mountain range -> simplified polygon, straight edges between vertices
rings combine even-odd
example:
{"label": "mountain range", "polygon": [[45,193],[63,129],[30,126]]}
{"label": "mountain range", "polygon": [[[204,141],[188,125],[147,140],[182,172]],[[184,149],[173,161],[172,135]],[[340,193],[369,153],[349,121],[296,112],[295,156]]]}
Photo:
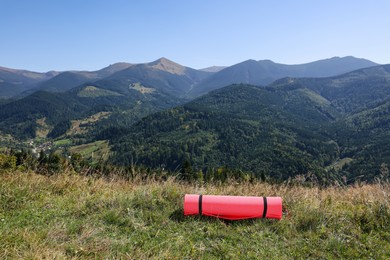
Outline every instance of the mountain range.
{"label": "mountain range", "polygon": [[70,71],[58,72],[54,71],[42,73],[0,67],[0,97],[7,98],[25,96],[39,90],[54,92],[63,92],[84,84],[102,81],[109,85],[112,81],[119,81],[123,84],[139,82],[144,85],[163,90],[180,97],[187,97],[192,98],[208,92],[208,91],[236,83],[263,85],[268,84],[277,79],[285,77],[321,77],[332,76],[362,68],[379,65],[370,61],[349,56],[340,58],[336,57],[298,65],[288,65],[275,63],[269,60],[256,61],[250,60],[228,67],[215,66],[201,70],[197,70],[180,65],[165,58],[161,58],[153,62],[141,64],[121,63],[116,63],[97,71]]}
{"label": "mountain range", "polygon": [[284,179],[301,174],[312,174],[323,180],[336,180],[343,176],[350,180],[373,180],[382,166],[390,163],[389,144],[390,65],[379,65],[367,60],[350,57],[334,58],[298,65],[285,65],[266,60],[256,61],[250,60],[228,67],[214,67],[198,70],[183,66],[164,58],[145,64],[117,63],[97,71],[73,71],[40,73],[0,68],[0,124],[0,136],[10,136],[16,139],[56,140],[75,146],[102,140],[109,143],[110,162],[121,165],[136,163],[155,168],[163,166],[174,171],[186,162],[196,171],[206,172],[221,169],[231,169],[251,172],[262,178]]}
{"label": "mountain range", "polygon": [[[277,64],[270,61],[256,61],[250,60],[226,68],[210,69],[218,72],[210,72],[194,69],[180,65],[165,58],[161,58],[153,62],[143,64],[117,63],[97,71],[75,71],[40,73],[2,68],[2,78],[3,86],[0,86],[0,93],[9,93],[13,92],[15,100],[0,102],[0,131],[20,138],[35,137],[40,127],[36,120],[45,120],[45,129],[56,130],[58,125],[65,126],[64,122],[84,118],[99,112],[111,112],[110,119],[104,120],[104,126],[117,125],[127,127],[146,115],[184,103],[203,93],[225,86],[236,83],[259,84],[286,76],[303,75],[325,75],[333,73],[337,75],[347,70],[351,71],[357,68],[365,67],[376,64],[367,60],[350,57],[333,58],[300,65],[289,65]],[[12,88],[19,83],[20,88]]]}
{"label": "mountain range", "polygon": [[266,85],[278,79],[286,77],[327,77],[341,74],[362,68],[364,68],[379,65],[368,60],[362,59],[358,59],[350,56],[341,58],[337,57],[298,65],[288,65],[275,63],[269,60],[264,60],[256,61],[251,59],[224,69],[217,72],[196,85],[194,87],[190,93],[190,95],[196,97],[209,92],[211,90],[217,89],[231,84],[240,83],[258,85]]}

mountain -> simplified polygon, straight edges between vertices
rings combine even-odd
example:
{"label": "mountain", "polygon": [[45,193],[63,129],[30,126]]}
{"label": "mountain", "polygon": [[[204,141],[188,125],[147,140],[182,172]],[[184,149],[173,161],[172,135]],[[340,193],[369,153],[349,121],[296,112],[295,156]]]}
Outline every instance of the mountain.
{"label": "mountain", "polygon": [[111,75],[117,72],[127,68],[134,65],[128,63],[116,63],[97,71],[67,71],[63,72],[52,78],[42,83],[36,87],[37,90],[41,90],[55,92],[64,92],[85,83],[92,82],[102,79]]}
{"label": "mountain", "polygon": [[[111,65],[101,70],[93,72],[72,71],[64,72],[42,83],[37,87],[38,91],[18,100],[0,103],[0,131],[21,138],[34,138],[37,134],[40,127],[39,122],[45,121],[45,130],[50,129],[63,134],[66,129],[70,127],[69,121],[78,120],[103,112],[110,114],[101,122],[97,122],[94,131],[103,130],[112,126],[119,127],[127,127],[146,115],[172,107],[184,102],[180,97],[184,95],[194,83],[210,74],[185,67],[163,58],[150,63],[133,65],[124,63]],[[64,132],[55,130],[58,123]],[[49,136],[54,136],[48,132]]]}
{"label": "mountain", "polygon": [[[67,91],[59,93],[57,92],[37,91],[20,99],[6,102],[0,102],[0,131],[6,134],[10,134],[16,138],[33,138],[37,136],[43,121],[45,130],[52,130],[64,134],[71,126],[69,121],[86,118],[98,113],[104,113],[107,115],[102,122],[96,122],[96,131],[101,131],[112,126],[121,127],[126,127],[137,121],[141,118],[152,113],[178,105],[181,101],[175,97],[169,95],[144,86],[138,83],[126,88],[115,88],[114,84],[107,88],[96,83],[85,83]],[[54,135],[49,132],[42,137],[58,137],[59,135]],[[57,124],[64,131],[57,131]]]}
{"label": "mountain", "polygon": [[107,87],[107,88],[111,88],[114,84],[116,88],[121,88],[126,89],[132,84],[140,84],[146,87],[154,89],[158,91],[164,92],[172,96],[181,97],[188,93],[194,85],[212,74],[212,73],[200,71],[177,64],[165,58],[161,58],[153,62],[144,64],[138,64],[113,74],[103,80],[96,82]]}
{"label": "mountain", "polygon": [[51,78],[58,74],[58,72],[54,72],[41,73],[24,70],[19,70],[2,67],[0,67],[0,97],[13,97],[18,95],[23,92],[33,88],[38,84]]}
{"label": "mountain", "polygon": [[21,95],[25,96],[39,90],[42,90],[54,92],[63,92],[85,83],[95,81],[107,77],[116,72],[132,66],[132,64],[121,62],[123,63],[116,63],[97,71],[70,71],[60,72],[52,71],[45,73],[41,73],[24,70],[19,70],[2,67],[0,67],[0,97],[6,98],[15,97]]}
{"label": "mountain", "polygon": [[292,176],[311,174],[323,182],[339,179],[343,176],[349,181],[353,182],[359,179],[371,181],[380,174],[381,165],[390,165],[390,134],[389,130],[390,84],[390,64],[359,70],[338,76],[327,78],[285,78],[265,87],[249,85],[233,85],[213,91],[184,105],[148,116],[134,125],[123,135],[112,140],[113,162],[126,165],[133,162],[150,167],[166,167],[175,171],[188,161],[194,172],[201,170],[205,173],[221,169],[229,169],[254,172],[258,177],[284,180]]}
{"label": "mountain", "polygon": [[275,63],[269,60],[256,61],[250,60],[228,67],[216,66],[199,70],[183,66],[165,58],[161,58],[153,62],[140,64],[116,63],[97,71],[72,71],[39,73],[21,70],[16,70],[5,68],[0,68],[0,97],[6,97],[25,96],[39,90],[54,92],[63,92],[87,83],[98,83],[109,89],[113,84],[115,88],[127,88],[131,84],[138,84],[161,91],[174,96],[189,99],[196,97],[218,88],[237,83],[260,85],[265,85],[284,77],[322,77],[333,76],[358,69],[378,65],[370,61],[351,57],[334,58],[298,65],[287,65]]}
{"label": "mountain", "polygon": [[203,80],[193,87],[189,95],[193,97],[199,96],[213,90],[232,84],[243,83],[257,85],[266,85],[278,79],[285,77],[326,77],[333,76],[359,69],[379,65],[370,61],[349,56],[341,58],[337,57],[298,65],[288,65],[275,63],[269,60],[260,60],[262,61],[248,60],[224,69]]}
{"label": "mountain", "polygon": [[95,81],[99,79],[98,75],[92,72],[79,72],[67,71],[61,73],[55,77],[49,80],[42,83],[33,90],[32,91],[40,90],[54,92],[64,92],[87,82],[91,82]]}
{"label": "mountain", "polygon": [[186,67],[164,58],[161,58],[153,62],[141,64],[117,63],[101,70],[92,72],[84,71],[70,71],[64,72],[49,80],[39,85],[36,89],[55,92],[61,92],[66,91],[83,84],[88,83],[95,83],[103,86],[109,89],[127,89],[132,84],[140,84],[144,86],[158,90],[177,97],[183,96],[191,89],[193,85],[201,81],[212,73],[205,72]]}
{"label": "mountain", "polygon": [[276,88],[291,89],[304,87],[312,90],[328,100],[330,100],[335,108],[344,113],[351,114],[374,106],[389,98],[390,69],[390,65],[382,65],[361,69],[338,76],[326,78],[286,78],[274,82],[269,86]]}

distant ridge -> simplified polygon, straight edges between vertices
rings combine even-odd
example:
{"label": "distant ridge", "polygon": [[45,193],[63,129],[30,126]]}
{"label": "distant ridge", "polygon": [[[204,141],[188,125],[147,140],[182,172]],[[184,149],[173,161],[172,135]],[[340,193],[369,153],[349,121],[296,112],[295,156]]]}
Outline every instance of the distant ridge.
{"label": "distant ridge", "polygon": [[303,64],[293,65],[288,65],[276,63],[270,60],[261,60],[257,61],[253,60],[248,60],[226,68],[212,75],[196,85],[189,94],[190,96],[195,97],[205,94],[212,90],[217,89],[232,84],[239,83],[259,85],[266,85],[278,79],[285,77],[326,77],[338,75],[355,70],[379,65],[371,61],[364,59],[348,56],[346,57],[335,57]]}
{"label": "distant ridge", "polygon": [[96,73],[100,75],[102,77],[106,77],[116,72],[127,68],[131,66],[134,66],[135,64],[123,62],[119,62],[110,65],[102,69],[97,71]]}
{"label": "distant ridge", "polygon": [[135,64],[123,62],[115,63],[96,71],[72,71],[39,73],[25,70],[19,70],[0,67],[0,97],[6,98],[18,96],[25,96],[39,90],[44,90],[54,92],[63,92],[87,83],[93,83],[98,81],[113,82],[122,81],[123,85],[127,81],[134,83],[140,82],[157,89],[164,90],[168,93],[181,97],[192,98],[205,94],[212,90],[232,84],[237,83],[260,85],[265,85],[284,77],[325,77],[338,75],[358,69],[379,65],[368,60],[348,56],[346,57],[335,57],[303,64],[293,65],[288,65],[276,63],[270,60],[248,60],[229,67],[215,66],[198,70],[181,65],[164,57],[148,63]]}
{"label": "distant ridge", "polygon": [[200,71],[211,72],[218,72],[228,67],[226,66],[212,66],[210,67],[205,68],[199,70],[202,70]]}
{"label": "distant ridge", "polygon": [[46,73],[42,73],[25,70],[13,69],[4,67],[0,67],[0,97],[4,97],[6,98],[15,96],[25,91],[33,88],[40,83],[50,79],[55,76],[59,74],[59,72],[51,71]]}
{"label": "distant ridge", "polygon": [[42,90],[54,92],[63,92],[88,82],[93,82],[102,79],[111,75],[117,72],[133,66],[133,64],[121,62],[122,63],[117,63],[109,65],[109,66],[104,68],[97,71],[66,71],[61,73],[47,81],[44,82],[37,86],[37,89]]}

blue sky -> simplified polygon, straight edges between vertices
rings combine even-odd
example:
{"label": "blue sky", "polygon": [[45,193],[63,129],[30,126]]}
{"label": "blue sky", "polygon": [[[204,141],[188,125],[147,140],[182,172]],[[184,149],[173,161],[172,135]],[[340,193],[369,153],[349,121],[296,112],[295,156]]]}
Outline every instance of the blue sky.
{"label": "blue sky", "polygon": [[231,65],[249,59],[270,59],[276,62],[288,64],[298,64],[335,56],[352,56],[369,59],[382,64],[390,63],[390,0],[328,0],[324,1],[304,0],[180,0],[62,0],[0,0],[0,66],[38,71],[79,69],[88,70],[96,70],[113,63],[122,61],[136,63],[150,62],[163,56],[184,65],[198,69],[214,65]]}

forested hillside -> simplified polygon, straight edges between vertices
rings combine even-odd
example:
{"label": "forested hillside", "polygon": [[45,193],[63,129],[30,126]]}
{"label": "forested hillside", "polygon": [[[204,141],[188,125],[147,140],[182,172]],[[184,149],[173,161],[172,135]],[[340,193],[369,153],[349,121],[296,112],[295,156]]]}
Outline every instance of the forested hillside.
{"label": "forested hillside", "polygon": [[260,178],[284,179],[297,174],[313,174],[323,181],[344,177],[350,181],[363,180],[371,180],[378,175],[390,164],[389,143],[390,137],[388,112],[390,99],[389,66],[379,66],[331,78],[317,79],[283,79],[265,88],[247,85],[235,85],[215,91],[180,107],[150,116],[130,128],[129,133],[120,139],[115,138],[114,142],[112,160],[119,164],[127,164],[135,162],[152,167],[161,167],[162,163],[173,171],[186,162],[190,163],[194,172],[201,170],[205,173],[222,169],[231,169],[254,172]]}
{"label": "forested hillside", "polygon": [[[120,164],[128,164],[132,161],[154,167],[159,167],[162,162],[173,171],[188,160],[196,170],[204,170],[221,167],[225,167],[255,172],[261,176],[271,176],[284,179],[295,174],[306,173],[310,171],[321,172],[321,166],[328,164],[338,157],[338,147],[329,134],[317,131],[334,121],[331,109],[327,109],[327,105],[315,104],[320,108],[315,108],[313,101],[307,98],[303,101],[309,104],[302,109],[302,95],[298,92],[291,93],[287,96],[283,96],[284,92],[270,91],[259,87],[243,85],[236,85],[216,92],[180,107],[153,115],[138,123],[130,129],[132,133],[115,142],[113,159]],[[322,124],[316,125],[317,121]]]}
{"label": "forested hillside", "polygon": [[144,116],[173,106],[179,104],[178,100],[171,96],[159,92],[143,94],[137,88],[116,89],[112,87],[115,91],[109,90],[96,85],[86,84],[63,93],[56,93],[39,91],[19,100],[2,105],[0,111],[0,129],[3,133],[10,134],[18,138],[34,138],[39,128],[39,124],[37,120],[44,120],[48,128],[55,129],[59,126],[62,130],[52,137],[57,137],[67,132],[70,128],[70,123],[64,123],[90,116],[99,112],[110,112],[110,118],[98,124],[101,124],[95,128],[101,130],[111,125],[120,126],[128,126],[137,121]]}

